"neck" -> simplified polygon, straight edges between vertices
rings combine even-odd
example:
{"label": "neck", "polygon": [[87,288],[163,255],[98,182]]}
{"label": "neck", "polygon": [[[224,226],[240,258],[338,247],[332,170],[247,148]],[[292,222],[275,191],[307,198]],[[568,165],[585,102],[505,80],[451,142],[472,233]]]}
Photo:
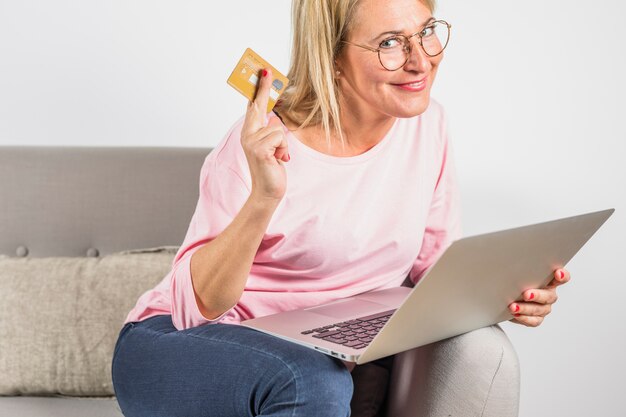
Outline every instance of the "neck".
{"label": "neck", "polygon": [[397,118],[374,111],[363,103],[359,103],[358,100],[345,100],[340,97],[340,115],[344,139],[344,146],[342,147],[340,138],[331,128],[331,148],[328,147],[324,130],[321,124],[307,127],[303,129],[298,129],[298,124],[286,117],[281,117],[283,122],[292,133],[296,135],[300,141],[321,152],[336,156],[346,157],[359,155],[369,150],[381,141],[391,128]]}
{"label": "neck", "polygon": [[[340,97],[341,121],[345,144],[345,150],[351,153],[356,152],[359,154],[365,152],[380,142],[384,137],[392,126],[396,118],[373,110],[364,103],[357,100],[353,100],[349,97]],[[333,136],[333,144],[340,144],[340,139]],[[341,144],[337,147],[341,150]]]}

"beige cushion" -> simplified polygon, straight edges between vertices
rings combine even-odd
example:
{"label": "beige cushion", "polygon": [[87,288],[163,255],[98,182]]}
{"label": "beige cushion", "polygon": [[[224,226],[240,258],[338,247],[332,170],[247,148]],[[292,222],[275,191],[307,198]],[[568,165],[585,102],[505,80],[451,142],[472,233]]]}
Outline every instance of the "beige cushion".
{"label": "beige cushion", "polygon": [[31,395],[60,394],[78,396],[108,396],[114,394],[111,378],[111,359],[117,337],[126,316],[141,294],[156,285],[170,271],[177,247],[168,246],[121,252],[97,258],[60,257],[48,258],[19,258],[0,256],[0,395]]}

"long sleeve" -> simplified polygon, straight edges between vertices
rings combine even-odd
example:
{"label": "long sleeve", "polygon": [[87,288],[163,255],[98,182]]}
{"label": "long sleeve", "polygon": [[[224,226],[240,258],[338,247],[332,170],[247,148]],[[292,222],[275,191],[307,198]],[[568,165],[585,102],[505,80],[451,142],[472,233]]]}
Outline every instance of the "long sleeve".
{"label": "long sleeve", "polygon": [[411,281],[416,284],[424,274],[438,259],[454,240],[459,239],[462,234],[460,197],[457,176],[451,144],[448,135],[447,121],[443,109],[440,124],[442,143],[442,157],[441,168],[427,217],[426,225],[420,251],[409,274]]}

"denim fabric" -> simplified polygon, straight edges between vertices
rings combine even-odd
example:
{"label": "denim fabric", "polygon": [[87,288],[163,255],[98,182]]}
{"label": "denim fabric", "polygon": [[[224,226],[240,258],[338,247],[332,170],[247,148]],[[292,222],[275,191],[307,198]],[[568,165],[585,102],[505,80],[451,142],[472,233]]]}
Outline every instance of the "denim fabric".
{"label": "denim fabric", "polygon": [[353,392],[353,381],[350,373],[340,360],[293,343],[243,326],[217,323],[179,331],[173,326],[170,315],[160,315],[138,322],[127,323],[121,330],[115,347],[112,365],[113,384],[120,407],[126,417],[241,417],[248,416],[333,417],[350,416],[350,404]]}

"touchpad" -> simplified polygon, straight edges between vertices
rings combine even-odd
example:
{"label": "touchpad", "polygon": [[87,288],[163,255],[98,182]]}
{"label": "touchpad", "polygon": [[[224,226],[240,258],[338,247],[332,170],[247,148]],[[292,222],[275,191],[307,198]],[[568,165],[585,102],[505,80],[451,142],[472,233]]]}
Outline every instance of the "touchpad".
{"label": "touchpad", "polygon": [[333,302],[330,304],[304,309],[307,311],[336,318],[345,319],[354,316],[361,316],[387,310],[390,308],[382,304],[356,299],[349,299],[347,300],[341,300]]}

